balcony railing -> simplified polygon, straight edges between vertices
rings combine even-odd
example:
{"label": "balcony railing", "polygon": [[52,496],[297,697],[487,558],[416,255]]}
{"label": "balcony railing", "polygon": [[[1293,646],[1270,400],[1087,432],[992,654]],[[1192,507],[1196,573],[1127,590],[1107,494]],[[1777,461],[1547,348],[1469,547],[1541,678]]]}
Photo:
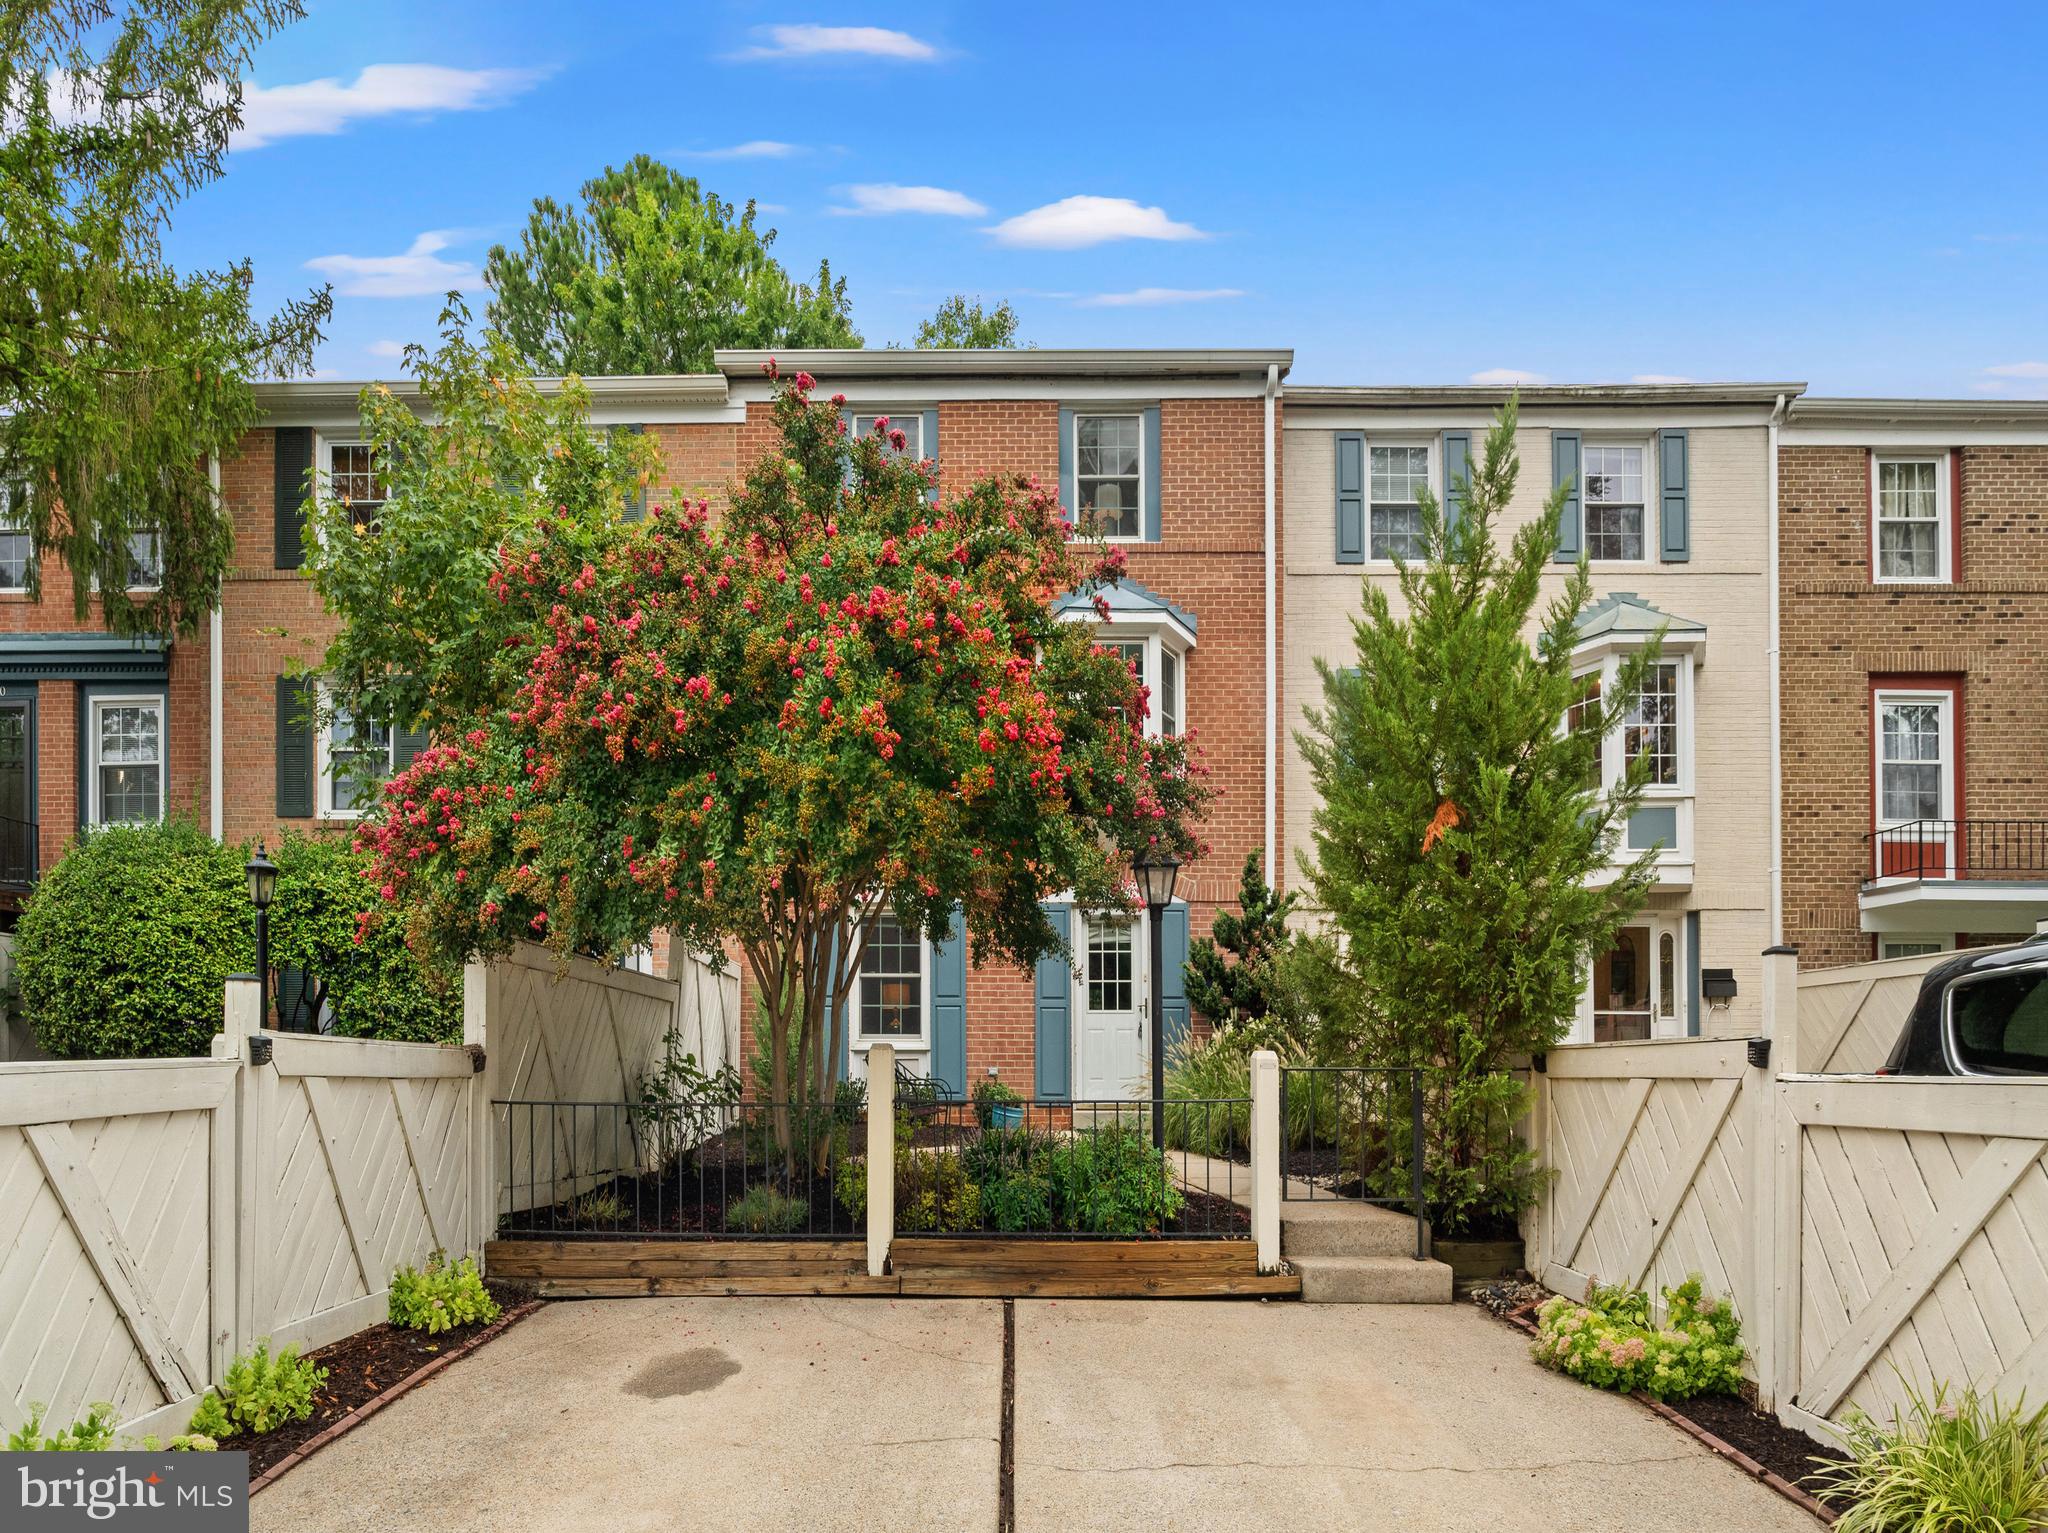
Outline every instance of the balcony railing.
{"label": "balcony railing", "polygon": [[1905,879],[2048,881],[2048,819],[1922,819],[1880,829],[1863,838],[1872,849],[1872,880]]}
{"label": "balcony railing", "polygon": [[34,884],[38,871],[38,823],[0,815],[0,889],[25,891]]}

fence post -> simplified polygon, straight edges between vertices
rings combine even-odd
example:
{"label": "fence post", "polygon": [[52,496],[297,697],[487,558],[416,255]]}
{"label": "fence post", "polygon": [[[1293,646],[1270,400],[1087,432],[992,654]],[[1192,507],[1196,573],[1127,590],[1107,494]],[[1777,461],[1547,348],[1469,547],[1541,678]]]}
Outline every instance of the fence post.
{"label": "fence post", "polygon": [[1250,1055],[1251,1216],[1258,1272],[1275,1273],[1280,1268],[1281,1136],[1280,1075],[1277,1053],[1261,1048]]}
{"label": "fence post", "polygon": [[490,971],[483,963],[468,962],[463,969],[463,1045],[481,1055],[482,1068],[473,1071],[466,1096],[469,1118],[468,1245],[482,1266],[484,1247],[495,1230],[498,1199],[493,1155],[497,1138],[491,1131],[493,1089],[487,1024]]}
{"label": "fence post", "polygon": [[1762,1030],[1770,1048],[1768,1064],[1745,1075],[1744,1090],[1753,1094],[1748,1131],[1753,1152],[1752,1247],[1753,1264],[1754,1346],[1759,1408],[1767,1411],[1796,1392],[1800,1295],[1800,1146],[1798,1125],[1793,1121],[1778,1079],[1799,1069],[1798,966],[1796,948],[1780,945],[1766,949],[1762,956]]}
{"label": "fence post", "polygon": [[[211,1042],[212,1057],[236,1060],[233,1207],[232,1269],[228,1279],[232,1297],[228,1336],[223,1344],[229,1360],[250,1348],[269,1328],[266,1200],[258,1167],[272,1134],[269,1087],[272,1071],[251,1061],[251,1042],[262,1032],[261,986],[254,975],[234,975],[224,982],[223,1030]],[[215,1378],[223,1377],[226,1364],[222,1362]],[[216,1242],[216,1253],[227,1254]],[[214,1327],[218,1339],[222,1326]]]}
{"label": "fence post", "polygon": [[894,1221],[894,1106],[895,1062],[893,1045],[879,1042],[871,1045],[867,1056],[867,1179],[866,1224],[867,1264],[870,1277],[881,1277],[887,1273]]}

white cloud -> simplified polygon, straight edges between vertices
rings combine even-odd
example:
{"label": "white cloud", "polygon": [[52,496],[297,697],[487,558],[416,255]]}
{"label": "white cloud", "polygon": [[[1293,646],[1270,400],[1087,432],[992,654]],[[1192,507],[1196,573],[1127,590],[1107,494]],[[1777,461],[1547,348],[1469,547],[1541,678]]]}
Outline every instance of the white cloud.
{"label": "white cloud", "polygon": [[1209,237],[1195,226],[1171,220],[1160,206],[1143,207],[1131,199],[1075,195],[1006,219],[988,230],[1000,244],[1022,248],[1077,249],[1124,238],[1175,241],[1203,239]]}
{"label": "white cloud", "polygon": [[765,40],[732,56],[739,59],[811,58],[852,55],[918,62],[936,61],[939,51],[932,45],[901,31],[869,26],[831,26],[816,24],[779,24],[753,29]]}
{"label": "white cloud", "polygon": [[439,295],[451,289],[473,287],[481,283],[481,274],[471,262],[444,260],[438,254],[450,245],[452,231],[429,231],[420,235],[404,253],[393,256],[326,255],[306,261],[305,266],[331,279],[342,296],[395,298]]}
{"label": "white cloud", "polygon": [[1080,299],[1078,305],[1086,307],[1129,307],[1169,305],[1227,300],[1243,296],[1243,290],[1233,288],[1189,289],[1158,287],[1143,287],[1132,291],[1094,294]]}
{"label": "white cloud", "polygon": [[1641,386],[1680,385],[1690,384],[1698,381],[1690,376],[1653,373],[1643,373],[1630,376],[1630,383]]}
{"label": "white cloud", "polygon": [[543,72],[520,69],[465,70],[432,65],[382,64],[365,67],[350,85],[332,77],[273,88],[246,81],[243,94],[243,124],[233,141],[238,148],[255,148],[287,137],[337,134],[353,121],[394,115],[476,110],[500,105],[541,79]]}
{"label": "white cloud", "polygon": [[716,161],[789,158],[808,152],[805,146],[781,141],[760,139],[727,146],[707,149],[679,151],[680,157]]}
{"label": "white cloud", "polygon": [[988,210],[985,205],[959,192],[931,186],[907,186],[891,184],[861,184],[845,188],[853,206],[835,206],[828,211],[842,215],[879,215],[905,213],[968,217],[986,216]]}
{"label": "white cloud", "polygon": [[369,355],[382,359],[395,360],[403,358],[405,350],[404,343],[391,339],[378,339],[368,344],[365,349]]}
{"label": "white cloud", "polygon": [[1513,368],[1492,368],[1473,373],[1468,380],[1471,384],[1483,386],[1534,386],[1546,384],[1549,380],[1547,375]]}
{"label": "white cloud", "polygon": [[2022,379],[2048,379],[2048,361],[2023,361],[1985,367],[1984,372],[1992,377]]}
{"label": "white cloud", "polygon": [[773,215],[786,213],[790,211],[788,205],[779,203],[756,201],[754,206],[757,213]]}

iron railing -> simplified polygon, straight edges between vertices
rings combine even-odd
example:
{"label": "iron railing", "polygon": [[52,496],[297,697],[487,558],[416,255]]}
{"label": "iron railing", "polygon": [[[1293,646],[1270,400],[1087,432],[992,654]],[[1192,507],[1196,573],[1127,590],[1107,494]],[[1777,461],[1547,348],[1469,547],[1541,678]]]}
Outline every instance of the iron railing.
{"label": "iron railing", "polygon": [[1414,1067],[1309,1066],[1280,1069],[1281,1193],[1283,1201],[1345,1200],[1408,1211],[1415,1221],[1417,1260],[1427,1257],[1428,1235],[1424,1169],[1424,1071]]}
{"label": "iron railing", "polygon": [[39,825],[35,822],[0,815],[0,888],[27,890],[33,886],[38,876],[38,847]]}
{"label": "iron railing", "polygon": [[1863,837],[1871,852],[1871,878],[2048,880],[2048,819],[1971,819],[1921,819],[1879,829]]}

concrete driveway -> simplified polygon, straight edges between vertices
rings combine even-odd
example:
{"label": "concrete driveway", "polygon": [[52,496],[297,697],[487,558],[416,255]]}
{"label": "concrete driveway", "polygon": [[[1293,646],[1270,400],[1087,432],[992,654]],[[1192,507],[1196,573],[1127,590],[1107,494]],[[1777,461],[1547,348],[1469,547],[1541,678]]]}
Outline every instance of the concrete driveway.
{"label": "concrete driveway", "polygon": [[[1000,1301],[813,1299],[646,1299],[554,1304],[425,1385],[254,1499],[256,1530],[670,1530],[997,1530],[1000,1516],[1004,1314]],[[1811,1520],[1645,1411],[1535,1368],[1519,1335],[1465,1306],[1363,1307],[1211,1302],[1015,1302],[1014,1504],[1017,1529],[1408,1528],[1812,1530]]]}

